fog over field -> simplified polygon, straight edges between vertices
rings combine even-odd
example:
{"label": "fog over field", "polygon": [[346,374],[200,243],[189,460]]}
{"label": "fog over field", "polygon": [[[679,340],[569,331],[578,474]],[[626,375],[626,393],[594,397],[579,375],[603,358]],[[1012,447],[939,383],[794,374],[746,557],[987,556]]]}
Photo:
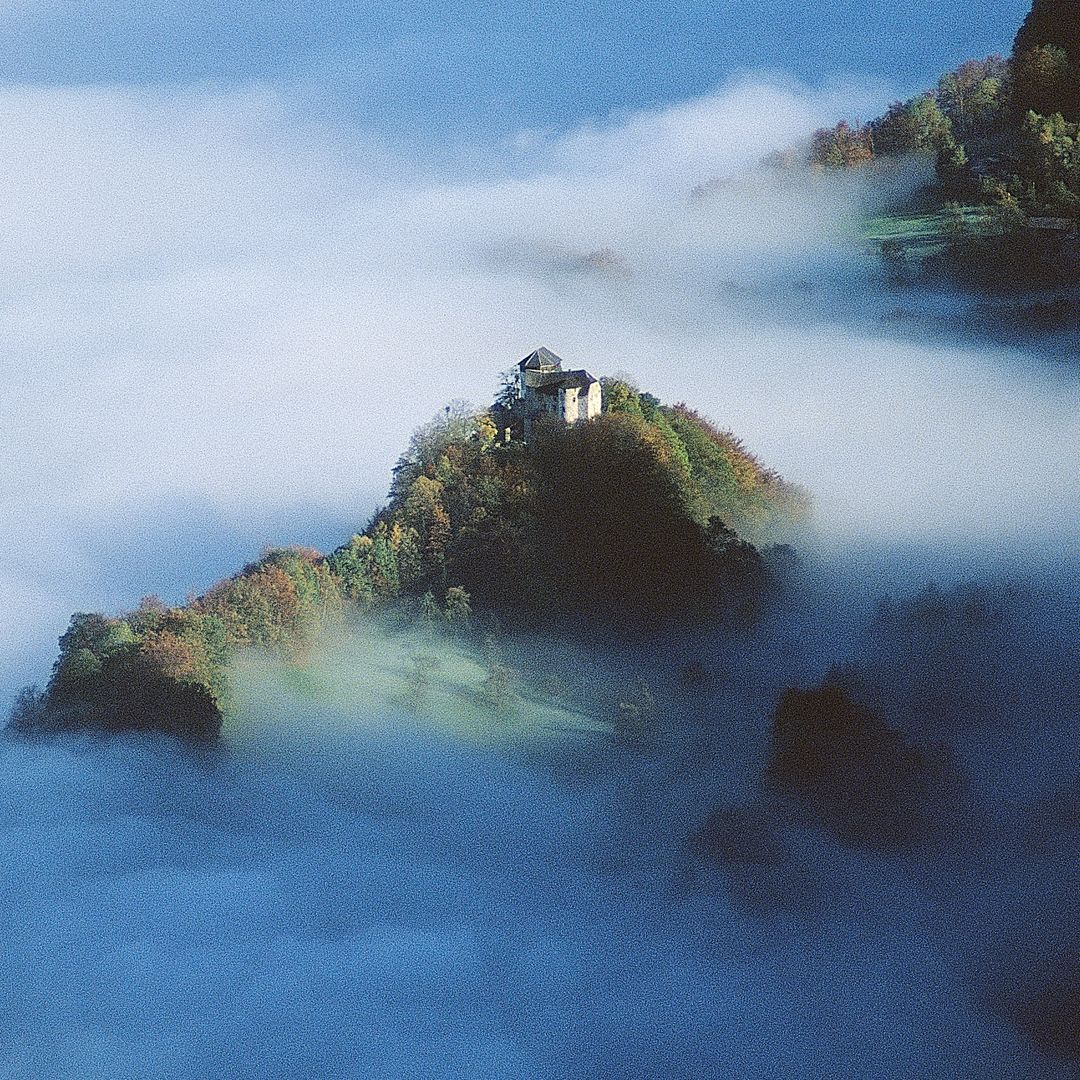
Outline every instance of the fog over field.
{"label": "fog over field", "polygon": [[[0,90],[0,194],[14,224],[1,232],[0,445],[10,467],[1,482],[0,687],[43,679],[71,610],[117,610],[154,591],[176,600],[255,557],[264,541],[335,545],[367,521],[412,430],[455,397],[488,402],[503,370],[540,343],[595,374],[625,372],[667,402],[684,400],[740,435],[758,456],[812,494],[815,512],[796,594],[746,642],[691,637],[654,662],[699,661],[720,673],[692,723],[669,711],[659,747],[642,754],[559,733],[527,753],[505,732],[465,737],[413,716],[378,689],[332,692],[363,652],[348,639],[314,657],[322,695],[283,690],[280,672],[247,669],[241,722],[220,751],[197,756],[148,737],[4,744],[0,831],[7,852],[0,957],[7,974],[0,1065],[3,1077],[567,1077],[958,1078],[1066,1080],[1077,1066],[1041,1052],[1021,1016],[1049,981],[1078,1009],[1080,974],[1058,961],[1076,937],[1075,811],[1044,819],[1050,800],[1075,798],[1077,686],[1080,380],[1071,366],[962,338],[899,336],[879,320],[876,266],[852,241],[860,214],[919,181],[916,171],[798,182],[749,169],[820,124],[880,105],[880,91],[853,83],[817,92],[763,77],[736,80],[704,99],[444,155],[346,133],[271,91]],[[890,720],[915,736],[950,743],[971,785],[971,806],[939,848],[901,858],[850,850],[820,829],[784,824],[786,903],[754,907],[727,876],[689,856],[685,841],[715,807],[747,804],[759,795],[769,714],[780,692],[855,656],[877,677]],[[902,641],[866,635],[877,598],[916,594],[929,582],[976,582],[998,621],[961,630],[950,700],[976,702],[975,715],[929,729],[904,679],[916,668]],[[866,298],[866,322],[800,315],[807,281]],[[575,661],[610,678],[649,659],[599,644]]]}

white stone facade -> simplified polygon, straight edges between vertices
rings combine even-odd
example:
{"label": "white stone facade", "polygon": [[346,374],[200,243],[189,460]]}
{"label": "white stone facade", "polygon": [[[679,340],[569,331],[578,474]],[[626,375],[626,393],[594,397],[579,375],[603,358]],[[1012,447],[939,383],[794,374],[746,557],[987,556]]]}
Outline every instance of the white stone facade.
{"label": "white stone facade", "polygon": [[523,359],[518,366],[518,389],[522,412],[524,436],[528,439],[536,422],[547,419],[569,425],[599,416],[602,410],[602,393],[600,382],[585,370],[564,371],[560,357],[542,347]]}

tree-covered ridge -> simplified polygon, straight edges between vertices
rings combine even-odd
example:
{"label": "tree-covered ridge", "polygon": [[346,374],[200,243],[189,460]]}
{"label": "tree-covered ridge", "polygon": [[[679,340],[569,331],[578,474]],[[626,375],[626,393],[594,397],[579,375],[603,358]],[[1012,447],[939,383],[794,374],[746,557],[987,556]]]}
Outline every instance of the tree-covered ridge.
{"label": "tree-covered ridge", "polygon": [[715,516],[736,530],[740,535],[758,544],[782,540],[793,523],[803,517],[807,510],[806,496],[801,490],[785,482],[779,474],[763,465],[732,432],[722,429],[684,403],[665,407],[650,393],[640,392],[621,380],[607,380],[605,386],[605,410],[642,418],[664,438],[688,480],[690,513],[703,524]]}
{"label": "tree-covered ridge", "polygon": [[272,551],[183,605],[170,607],[152,597],[123,617],[77,613],[60,642],[60,654],[44,693],[24,692],[13,714],[12,728],[23,733],[56,730],[154,730],[201,739],[215,739],[231,709],[229,666],[239,649],[266,649],[288,663],[301,665],[317,636],[354,612],[384,610],[465,626],[473,610],[496,613],[509,625],[571,628],[584,623],[623,633],[655,629],[671,620],[720,615],[746,616],[759,602],[770,578],[766,560],[748,540],[773,541],[806,511],[804,497],[751,457],[735,437],[714,427],[685,406],[667,407],[623,382],[611,381],[606,413],[590,422],[541,430],[527,443],[511,436],[514,418],[503,404],[481,412],[455,406],[416,432],[396,468],[388,502],[367,527],[328,556],[299,547]]}
{"label": "tree-covered ridge", "polygon": [[938,194],[947,199],[987,206],[986,230],[999,233],[1017,229],[1033,218],[1080,219],[1080,9],[1074,0],[1036,0],[1016,38],[1011,56],[970,60],[940,78],[935,88],[906,101],[893,103],[882,116],[866,124],[843,122],[813,133],[806,159],[814,168],[850,168],[902,154],[925,154],[935,158]]}
{"label": "tree-covered ridge", "polygon": [[345,609],[340,589],[321,554],[307,549],[283,549],[270,552],[185,605],[169,607],[155,597],[145,599],[135,611],[115,619],[96,613],[77,613],[60,641],[60,652],[44,695],[24,692],[13,715],[12,725],[17,731],[94,729],[103,731],[152,729],[199,739],[214,739],[231,707],[228,667],[231,654],[240,647],[258,647],[271,650],[287,660],[301,659],[312,638],[325,623],[339,621]]}
{"label": "tree-covered ridge", "polygon": [[542,432],[527,445],[504,434],[513,427],[513,415],[500,405],[483,414],[451,413],[420,430],[396,468],[390,501],[367,530],[333,553],[329,562],[350,598],[362,604],[397,595],[440,596],[454,583],[465,588],[478,604],[516,617],[597,614],[605,618],[650,618],[683,611],[690,599],[681,590],[697,574],[696,588],[716,576],[714,594],[740,558],[750,566],[757,554],[746,542],[777,542],[806,511],[805,496],[751,456],[735,436],[720,430],[684,405],[669,407],[620,380],[605,380],[604,414],[592,423]]}
{"label": "tree-covered ridge", "polygon": [[732,432],[720,428],[683,403],[665,412],[665,418],[685,450],[695,491],[696,515],[703,520],[718,518],[732,526],[740,534],[758,543],[781,540],[794,524],[806,515],[808,507],[806,496],[801,490],[785,482],[778,473],[762,464]]}

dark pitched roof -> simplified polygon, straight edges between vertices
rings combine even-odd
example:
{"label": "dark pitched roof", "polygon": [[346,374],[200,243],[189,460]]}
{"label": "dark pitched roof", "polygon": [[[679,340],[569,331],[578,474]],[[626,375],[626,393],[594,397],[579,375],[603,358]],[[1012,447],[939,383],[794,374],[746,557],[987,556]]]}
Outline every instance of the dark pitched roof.
{"label": "dark pitched roof", "polygon": [[561,371],[543,371],[528,369],[524,371],[525,384],[528,388],[539,391],[553,391],[563,385],[567,374]]}
{"label": "dark pitched roof", "polygon": [[572,387],[585,388],[598,381],[598,380],[587,371],[583,369],[577,369],[563,373],[561,382],[561,386]]}
{"label": "dark pitched roof", "polygon": [[580,389],[586,388],[597,381],[590,373],[582,369],[570,371],[539,371],[530,369],[525,371],[525,383],[527,387],[541,393],[552,393],[561,389],[575,387]]}
{"label": "dark pitched roof", "polygon": [[545,347],[541,347],[521,360],[518,365],[519,370],[530,370],[548,372],[561,370],[562,359]]}

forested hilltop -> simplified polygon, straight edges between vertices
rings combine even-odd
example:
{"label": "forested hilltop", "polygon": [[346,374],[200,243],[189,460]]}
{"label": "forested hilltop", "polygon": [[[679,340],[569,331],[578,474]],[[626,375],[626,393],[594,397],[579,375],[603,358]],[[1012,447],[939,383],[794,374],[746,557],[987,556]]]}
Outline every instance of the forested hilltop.
{"label": "forested hilltop", "polygon": [[[1070,285],[1080,276],[1080,5],[1074,0],[1036,0],[1015,39],[1011,56],[969,60],[940,78],[936,87],[907,101],[893,103],[883,115],[867,123],[842,121],[813,135],[804,162],[817,169],[851,169],[907,155],[926,155],[934,160],[936,182],[905,215],[878,231],[883,256],[894,275],[903,275],[905,262],[926,251],[928,234],[937,240],[920,269],[966,284],[995,288]],[[791,154],[776,161],[792,165]]]}
{"label": "forested hilltop", "polygon": [[273,550],[185,604],[172,607],[153,597],[121,617],[82,612],[73,616],[45,691],[25,690],[12,714],[11,729],[24,734],[62,730],[155,730],[196,739],[215,739],[233,706],[229,669],[239,650],[262,649],[300,667],[319,636],[365,613],[379,612],[429,628],[441,624],[466,633],[477,615],[491,615],[507,626],[573,634],[584,629],[634,636],[699,619],[749,619],[769,589],[784,548],[776,546],[807,511],[804,495],[755,459],[736,439],[684,405],[667,406],[621,380],[604,380],[604,412],[587,423],[541,427],[525,442],[507,396],[483,412],[454,407],[418,431],[396,468],[388,502],[364,530],[327,556],[302,547]]}

